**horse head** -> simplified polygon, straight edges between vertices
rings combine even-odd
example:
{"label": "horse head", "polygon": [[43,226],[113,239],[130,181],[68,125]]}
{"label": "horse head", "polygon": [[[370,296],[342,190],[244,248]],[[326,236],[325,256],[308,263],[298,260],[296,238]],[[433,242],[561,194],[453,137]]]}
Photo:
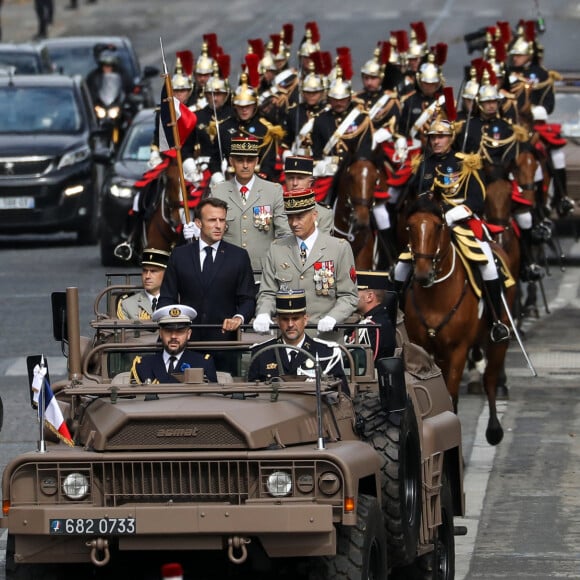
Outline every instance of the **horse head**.
{"label": "horse head", "polygon": [[522,191],[522,197],[532,205],[535,200],[536,185],[535,180],[539,163],[530,146],[521,146],[516,157],[513,169],[513,173],[519,186]]}
{"label": "horse head", "polygon": [[406,226],[408,235],[408,247],[412,260],[414,281],[426,288],[430,287],[436,282],[444,260],[448,256],[451,245],[451,241],[449,229],[442,214],[442,210],[440,205],[426,196],[420,196],[411,206],[407,214]]}
{"label": "horse head", "polygon": [[374,162],[366,159],[357,159],[350,162],[346,160],[340,176],[338,187],[338,204],[342,200],[347,211],[349,223],[354,231],[370,228],[371,209],[374,203],[374,196],[378,175],[378,169]]}

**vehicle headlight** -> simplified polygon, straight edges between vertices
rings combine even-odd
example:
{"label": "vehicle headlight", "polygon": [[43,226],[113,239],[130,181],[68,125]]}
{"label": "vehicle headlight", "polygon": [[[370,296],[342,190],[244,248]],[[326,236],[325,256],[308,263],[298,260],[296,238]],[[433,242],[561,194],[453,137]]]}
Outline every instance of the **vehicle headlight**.
{"label": "vehicle headlight", "polygon": [[134,187],[120,183],[113,183],[110,187],[110,193],[112,197],[127,199],[133,197],[135,193]]}
{"label": "vehicle headlight", "polygon": [[320,491],[324,494],[329,496],[334,495],[340,490],[341,484],[340,479],[337,474],[330,472],[325,472],[319,476],[318,483],[318,487]]}
{"label": "vehicle headlight", "polygon": [[108,111],[108,117],[111,119],[116,119],[119,117],[120,113],[120,107],[116,106],[117,107],[111,107]]}
{"label": "vehicle headlight", "polygon": [[58,169],[61,169],[65,167],[83,162],[91,156],[91,149],[87,146],[84,146],[69,152],[63,155],[58,165]]}
{"label": "vehicle headlight", "polygon": [[78,472],[74,472],[66,476],[62,485],[64,494],[71,500],[80,500],[86,497],[89,492],[89,479],[84,475]]}
{"label": "vehicle headlight", "polygon": [[283,497],[289,495],[292,489],[292,479],[289,473],[282,471],[275,471],[269,475],[266,483],[268,491],[273,497]]}
{"label": "vehicle headlight", "polygon": [[98,106],[95,106],[95,113],[98,119],[103,119],[106,117],[107,113],[106,109],[104,107],[100,106],[96,105]]}

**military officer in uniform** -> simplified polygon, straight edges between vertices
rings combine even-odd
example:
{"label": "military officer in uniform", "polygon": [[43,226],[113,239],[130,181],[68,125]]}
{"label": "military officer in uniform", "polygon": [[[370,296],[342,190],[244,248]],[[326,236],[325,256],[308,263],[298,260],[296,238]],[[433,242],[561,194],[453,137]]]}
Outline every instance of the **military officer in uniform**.
{"label": "military officer in uniform", "polygon": [[319,231],[316,225],[317,213],[313,189],[304,189],[284,192],[284,206],[293,235],[275,240],[272,244],[265,260],[256,311],[257,314],[253,324],[255,332],[267,332],[272,322],[271,317],[275,312],[275,295],[281,290],[304,289],[307,297],[310,321],[316,325],[320,333],[331,333],[337,325],[344,322],[355,312],[358,302],[358,296],[356,286],[356,273],[353,254],[350,244],[345,240],[332,237]]}
{"label": "military officer in uniform", "polygon": [[[294,347],[302,349],[319,359],[323,375],[341,379],[343,392],[349,393],[343,366],[340,348],[330,343],[310,336],[304,331],[309,319],[307,312],[306,295],[304,290],[291,290],[276,293],[275,301],[277,323],[280,330],[280,337],[256,345],[253,350],[257,354],[249,368],[248,375],[248,381],[267,381],[282,375],[298,375],[315,376],[315,363],[302,352],[292,349]],[[287,345],[286,349],[271,349],[260,354],[260,349],[276,344]]]}
{"label": "military officer in uniform", "polygon": [[169,259],[170,253],[165,251],[152,248],[148,248],[143,251],[141,279],[142,277],[143,290],[131,295],[126,295],[121,298],[118,304],[117,311],[117,317],[122,320],[149,320],[156,308],[164,275]]}
{"label": "military officer in uniform", "polygon": [[[152,383],[175,383],[179,382],[173,373],[183,373],[186,368],[203,368],[205,378],[210,382],[217,382],[217,374],[212,355],[186,350],[187,343],[191,335],[191,325],[197,314],[195,309],[179,304],[167,306],[159,309],[153,315],[153,320],[158,323],[160,340],[163,345],[163,351],[150,355],[135,358],[132,369],[132,376],[139,384],[148,381]],[[156,395],[147,395],[146,399],[156,399]]]}
{"label": "military officer in uniform", "polygon": [[[359,343],[370,345],[373,352],[374,360],[393,356],[396,346],[396,331],[392,318],[396,319],[396,300],[390,306],[386,302],[387,294],[390,284],[387,272],[373,271],[357,271],[357,280],[359,301],[357,310],[362,317],[360,324],[364,327],[357,331]],[[389,306],[394,309],[395,313],[389,312]]]}
{"label": "military officer in uniform", "polygon": [[282,185],[264,180],[255,174],[255,169],[258,162],[258,152],[259,142],[256,138],[236,137],[231,140],[230,153],[230,164],[234,169],[234,177],[230,180],[214,185],[209,196],[223,200],[228,204],[227,229],[223,239],[242,248],[249,252],[253,270],[257,272],[262,271],[262,263],[273,240],[291,233],[284,210]]}

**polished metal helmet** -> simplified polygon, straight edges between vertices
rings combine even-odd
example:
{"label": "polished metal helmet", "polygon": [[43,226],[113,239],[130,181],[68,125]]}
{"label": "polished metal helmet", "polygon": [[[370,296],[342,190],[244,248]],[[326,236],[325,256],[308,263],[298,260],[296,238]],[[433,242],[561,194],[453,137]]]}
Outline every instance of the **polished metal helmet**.
{"label": "polished metal helmet", "polygon": [[470,72],[470,78],[464,85],[463,90],[461,96],[463,99],[474,100],[477,96],[479,88],[479,84],[476,80],[477,71],[476,71],[475,67],[471,67]]}
{"label": "polished metal helmet", "polygon": [[497,101],[501,99],[499,92],[495,84],[490,83],[490,77],[489,72],[485,70],[482,77],[482,84],[478,92],[478,96],[477,98],[479,103],[487,102],[492,101]]}
{"label": "polished metal helmet", "polygon": [[374,52],[373,58],[367,61],[361,68],[361,74],[373,77],[379,77],[383,78],[384,74],[384,69],[379,60],[380,58],[380,50],[378,47]]}
{"label": "polished metal helmet", "polygon": [[336,66],[336,77],[331,83],[329,88],[328,97],[335,99],[343,99],[352,97],[352,92],[351,83],[347,80],[343,79],[341,66]]}
{"label": "polished metal helmet", "polygon": [[417,73],[417,77],[420,82],[431,84],[438,84],[442,82],[442,77],[441,72],[439,66],[435,64],[433,55],[429,55],[429,60],[421,65]]}
{"label": "polished metal helmet", "polygon": [[427,135],[446,135],[453,136],[455,133],[455,128],[453,123],[448,120],[443,118],[438,115],[432,122],[428,128]]}
{"label": "polished metal helmet", "polygon": [[420,59],[424,57],[427,51],[426,46],[415,41],[410,41],[409,48],[406,54],[407,59],[413,59],[415,58]]}
{"label": "polished metal helmet", "polygon": [[261,75],[268,71],[275,72],[278,70],[275,61],[274,56],[271,52],[267,51],[259,62],[258,69]]}
{"label": "polished metal helmet", "polygon": [[526,40],[523,36],[519,36],[515,41],[509,51],[509,55],[532,55],[534,50],[533,43]]}
{"label": "polished metal helmet", "polygon": [[197,74],[205,75],[206,74],[211,74],[213,71],[213,67],[214,59],[208,56],[208,45],[204,42],[202,46],[201,54],[196,63],[195,72]]}
{"label": "polished metal helmet", "polygon": [[182,63],[181,59],[177,57],[174,74],[171,81],[173,90],[190,90],[193,88],[192,79],[184,72]]}
{"label": "polished metal helmet", "polygon": [[321,75],[317,74],[313,71],[304,77],[301,84],[301,90],[304,92],[320,92],[325,90],[326,88],[325,78]]}
{"label": "polished metal helmet", "polygon": [[248,77],[246,73],[242,73],[240,80],[240,84],[237,88],[234,95],[233,104],[240,106],[246,106],[254,104],[257,104],[257,97],[256,92],[254,88],[248,84]]}
{"label": "polished metal helmet", "polygon": [[309,57],[313,52],[320,51],[320,46],[318,42],[313,42],[313,34],[311,28],[307,28],[305,34],[305,38],[299,48],[298,55],[301,57]]}

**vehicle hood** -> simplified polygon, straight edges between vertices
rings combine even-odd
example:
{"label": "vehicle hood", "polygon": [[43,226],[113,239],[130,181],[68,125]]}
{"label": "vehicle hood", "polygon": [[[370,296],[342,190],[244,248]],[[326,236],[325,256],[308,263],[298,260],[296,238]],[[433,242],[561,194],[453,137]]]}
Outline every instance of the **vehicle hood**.
{"label": "vehicle hood", "polygon": [[113,175],[126,180],[135,181],[141,178],[147,169],[147,163],[144,161],[130,160],[119,160],[114,163],[113,171]]}
{"label": "vehicle hood", "polygon": [[3,157],[8,157],[57,156],[65,152],[87,144],[87,137],[81,134],[77,135],[51,134],[49,135],[38,134],[30,135],[24,135],[16,133],[2,133],[0,136],[0,155]]}

